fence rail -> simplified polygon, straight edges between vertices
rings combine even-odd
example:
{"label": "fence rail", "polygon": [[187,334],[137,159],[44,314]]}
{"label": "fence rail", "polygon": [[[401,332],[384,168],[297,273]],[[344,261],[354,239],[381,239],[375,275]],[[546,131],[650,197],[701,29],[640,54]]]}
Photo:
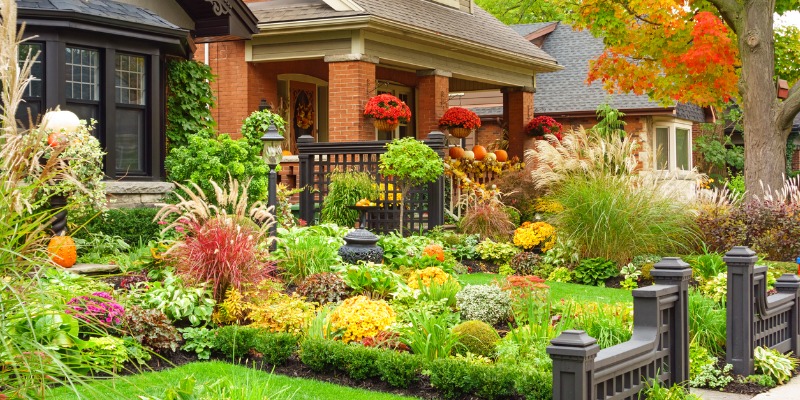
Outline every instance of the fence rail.
{"label": "fence rail", "polygon": [[[300,137],[297,144],[299,163],[299,184],[306,189],[300,194],[300,217],[310,224],[316,223],[316,214],[328,192],[330,181],[330,173],[335,170],[347,170],[369,172],[374,176],[384,199],[379,210],[368,213],[367,222],[370,229],[384,233],[396,230],[399,226],[400,204],[393,199],[399,199],[400,192],[392,177],[385,177],[379,174],[378,168],[381,154],[385,153],[387,141],[317,143],[310,137]],[[444,207],[444,187],[443,178],[441,178],[425,187],[416,187],[411,189],[405,202],[406,210],[404,214],[404,231],[410,233],[432,228],[443,224]],[[435,131],[430,133],[424,142],[443,158],[448,143],[444,134]]]}
{"label": "fence rail", "polygon": [[724,256],[728,268],[727,297],[727,329],[726,362],[733,365],[733,373],[747,376],[754,372],[754,347],[764,346],[786,353],[800,354],[800,277],[794,274],[784,274],[775,283],[776,294],[767,297],[767,267],[755,265],[758,258],[755,252],[745,246],[736,246]]}
{"label": "fence rail", "polygon": [[634,324],[632,338],[627,342],[601,350],[594,340],[583,331],[575,330],[565,331],[551,342],[547,349],[553,361],[553,400],[636,400],[649,381],[656,380],[668,386],[689,379],[688,284],[691,277],[691,267],[678,258],[668,257],[655,265],[651,273],[656,283],[651,286],[634,290]]}

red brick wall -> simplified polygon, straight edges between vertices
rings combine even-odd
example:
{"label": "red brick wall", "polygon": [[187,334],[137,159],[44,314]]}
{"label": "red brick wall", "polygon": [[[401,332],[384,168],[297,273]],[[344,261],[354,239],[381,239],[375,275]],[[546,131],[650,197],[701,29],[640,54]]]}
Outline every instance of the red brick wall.
{"label": "red brick wall", "polygon": [[424,76],[419,78],[418,91],[417,118],[417,137],[424,140],[431,131],[439,130],[438,122],[441,117],[448,108],[449,78],[445,76],[434,75]]}
{"label": "red brick wall", "polygon": [[534,139],[529,137],[524,130],[525,126],[533,117],[533,111],[534,97],[532,92],[514,90],[504,93],[504,113],[505,119],[508,123],[509,139],[509,143],[508,152],[510,157],[516,156],[523,160],[525,150],[533,147]]}
{"label": "red brick wall", "polygon": [[482,121],[482,126],[476,130],[475,137],[475,143],[480,145],[487,146],[491,144],[497,140],[502,139],[503,135],[503,131],[502,127],[499,123],[499,118],[492,121]]}
{"label": "red brick wall", "polygon": [[357,140],[364,141],[375,139],[374,127],[369,119],[363,116],[363,109],[371,95],[370,91],[374,88],[376,75],[376,66],[372,63],[361,61],[347,61],[328,63],[329,75],[329,142],[341,142]]}

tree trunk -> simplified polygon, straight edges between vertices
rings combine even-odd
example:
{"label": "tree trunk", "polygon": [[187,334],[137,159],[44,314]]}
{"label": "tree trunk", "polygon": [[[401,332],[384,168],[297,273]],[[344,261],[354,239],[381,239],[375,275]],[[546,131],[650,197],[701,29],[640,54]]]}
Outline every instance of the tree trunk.
{"label": "tree trunk", "polygon": [[779,128],[776,120],[779,108],[774,80],[774,54],[773,21],[774,0],[750,0],[745,3],[738,25],[737,33],[742,64],[740,88],[744,118],[745,179],[747,199],[762,198],[770,192],[780,190],[783,185],[783,175],[785,171],[785,144],[789,133]]}

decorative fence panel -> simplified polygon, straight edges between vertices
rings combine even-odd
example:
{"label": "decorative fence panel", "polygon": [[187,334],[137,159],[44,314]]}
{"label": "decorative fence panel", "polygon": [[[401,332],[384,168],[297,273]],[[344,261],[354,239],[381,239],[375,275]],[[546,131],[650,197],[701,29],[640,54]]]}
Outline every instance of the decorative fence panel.
{"label": "decorative fence panel", "polygon": [[576,330],[566,331],[552,341],[547,350],[553,361],[553,400],[636,400],[649,381],[656,380],[668,386],[689,379],[688,285],[691,275],[691,267],[678,258],[668,257],[655,265],[651,273],[655,281],[655,285],[634,290],[634,324],[632,338],[627,342],[601,350],[595,340],[582,331]]}
{"label": "decorative fence panel", "polygon": [[[306,189],[300,194],[300,217],[312,225],[316,222],[317,214],[327,193],[330,182],[330,174],[333,170],[370,172],[374,176],[384,199],[379,210],[368,213],[367,220],[368,227],[374,231],[385,233],[396,230],[399,226],[400,203],[394,199],[399,199],[400,192],[393,178],[380,175],[378,167],[381,155],[386,151],[387,141],[325,143],[315,143],[311,137],[300,137],[297,145],[299,156],[299,184]],[[411,189],[405,202],[404,231],[410,233],[416,232],[443,224],[444,204],[444,184],[442,177],[425,187],[416,187]],[[423,142],[443,157],[447,146],[445,135],[440,132],[431,132]]]}
{"label": "decorative fence panel", "polygon": [[727,297],[727,329],[726,362],[733,365],[733,373],[747,376],[754,372],[754,348],[760,346],[768,347],[784,353],[800,354],[800,276],[793,274],[784,274],[775,283],[776,294],[767,297],[767,267],[754,265],[758,258],[755,252],[745,246],[736,246],[724,256],[728,268]]}

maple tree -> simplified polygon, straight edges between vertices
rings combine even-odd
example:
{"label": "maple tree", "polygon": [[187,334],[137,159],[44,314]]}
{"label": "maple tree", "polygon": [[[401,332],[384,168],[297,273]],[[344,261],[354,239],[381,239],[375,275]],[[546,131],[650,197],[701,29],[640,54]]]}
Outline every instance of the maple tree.
{"label": "maple tree", "polygon": [[488,12],[492,14],[499,20],[507,24],[518,24],[542,22],[559,21],[564,18],[564,8],[560,5],[559,1],[545,0],[475,0],[475,3]]}
{"label": "maple tree", "polygon": [[566,0],[565,6],[576,28],[585,28],[604,39],[606,46],[605,52],[592,63],[589,80],[601,80],[608,91],[643,93],[664,103],[676,101],[691,102],[700,105],[718,105],[733,97],[740,101],[744,116],[745,180],[749,196],[764,196],[768,188],[777,189],[782,188],[786,142],[794,116],[800,112],[800,85],[795,84],[791,87],[788,98],[782,101],[777,98],[775,79],[776,58],[773,14],[800,9],[800,0]]}

